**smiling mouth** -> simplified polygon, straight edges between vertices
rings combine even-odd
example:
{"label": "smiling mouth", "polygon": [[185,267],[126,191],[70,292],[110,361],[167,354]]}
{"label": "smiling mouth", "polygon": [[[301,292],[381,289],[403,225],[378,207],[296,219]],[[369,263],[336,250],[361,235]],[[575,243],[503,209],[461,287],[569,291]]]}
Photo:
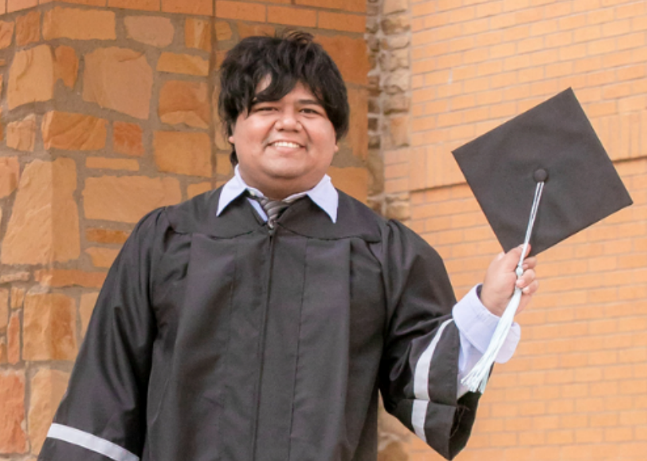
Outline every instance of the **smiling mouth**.
{"label": "smiling mouth", "polygon": [[270,144],[270,146],[275,147],[297,148],[299,148],[303,147],[299,144],[293,142],[283,141],[278,141]]}

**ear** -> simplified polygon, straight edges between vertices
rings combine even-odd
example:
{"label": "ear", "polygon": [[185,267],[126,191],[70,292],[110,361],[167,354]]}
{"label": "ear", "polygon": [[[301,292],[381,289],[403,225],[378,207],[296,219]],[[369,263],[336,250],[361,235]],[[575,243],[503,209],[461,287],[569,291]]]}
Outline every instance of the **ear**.
{"label": "ear", "polygon": [[228,140],[232,145],[235,144],[234,141],[234,137],[235,136],[231,135],[228,138]]}

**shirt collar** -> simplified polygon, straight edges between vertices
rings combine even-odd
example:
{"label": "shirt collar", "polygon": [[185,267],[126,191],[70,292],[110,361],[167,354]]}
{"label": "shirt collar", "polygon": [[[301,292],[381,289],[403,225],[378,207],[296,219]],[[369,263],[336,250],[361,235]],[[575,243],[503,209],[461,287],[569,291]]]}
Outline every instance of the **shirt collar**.
{"label": "shirt collar", "polygon": [[[313,189],[292,195],[286,199],[295,199],[301,196],[306,195],[329,216],[332,222],[336,224],[338,207],[338,193],[332,184],[330,177],[326,174]],[[231,202],[247,190],[252,191],[255,195],[264,196],[262,192],[246,184],[239,173],[239,167],[236,166],[233,177],[223,186],[218,203],[217,215],[218,217]]]}

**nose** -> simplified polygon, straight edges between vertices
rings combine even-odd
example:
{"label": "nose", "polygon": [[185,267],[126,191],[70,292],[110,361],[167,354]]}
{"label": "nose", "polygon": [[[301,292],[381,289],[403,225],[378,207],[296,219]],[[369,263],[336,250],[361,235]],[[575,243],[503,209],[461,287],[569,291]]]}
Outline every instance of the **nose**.
{"label": "nose", "polygon": [[294,109],[289,108],[282,111],[281,112],[276,122],[275,126],[277,130],[292,131],[298,131],[302,128],[301,124],[298,120]]}

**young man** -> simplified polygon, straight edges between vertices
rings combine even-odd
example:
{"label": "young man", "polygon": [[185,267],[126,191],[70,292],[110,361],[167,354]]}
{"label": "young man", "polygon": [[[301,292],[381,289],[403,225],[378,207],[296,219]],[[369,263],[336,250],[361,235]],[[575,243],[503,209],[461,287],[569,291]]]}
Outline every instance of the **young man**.
{"label": "young man", "polygon": [[[421,238],[397,222],[384,220],[360,203],[334,188],[325,173],[349,124],[345,85],[333,61],[308,34],[294,33],[283,38],[253,37],[241,41],[228,55],[221,69],[220,111],[228,131],[236,174],[225,186],[184,203],[152,212],[140,222],[110,270],[96,307],[65,396],[39,458],[51,461],[145,460],[149,461],[336,460],[376,460],[378,388],[382,394],[386,408],[445,457],[452,458],[466,443],[474,419],[479,394],[466,393],[457,382],[481,355],[516,283],[524,290],[524,306],[537,287],[532,257],[518,283],[513,272],[521,250],[497,257],[488,270],[484,284],[457,304],[441,259]],[[516,327],[499,359],[507,361],[519,341]]]}

